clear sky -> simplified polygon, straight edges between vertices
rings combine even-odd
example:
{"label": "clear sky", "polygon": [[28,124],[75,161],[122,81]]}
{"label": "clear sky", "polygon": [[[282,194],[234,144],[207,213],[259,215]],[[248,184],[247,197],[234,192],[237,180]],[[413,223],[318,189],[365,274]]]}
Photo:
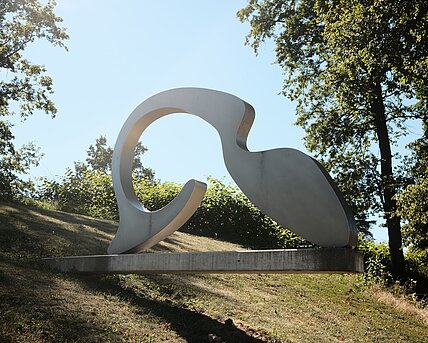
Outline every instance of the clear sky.
{"label": "clear sky", "polygon": [[[72,166],[73,161],[85,160],[87,147],[101,134],[106,135],[109,143],[113,146],[120,129],[130,112],[141,102],[150,96],[164,90],[188,86],[209,88],[229,92],[251,103],[256,108],[256,120],[249,137],[249,149],[260,150],[283,146],[303,148],[303,131],[292,124],[294,107],[285,97],[278,95],[282,88],[282,70],[274,63],[273,48],[268,46],[257,57],[249,46],[244,46],[244,39],[249,27],[236,19],[236,12],[245,5],[245,1],[110,1],[58,0],[56,11],[64,20],[70,39],[67,43],[68,52],[45,43],[32,45],[27,54],[31,61],[44,64],[54,80],[55,93],[52,97],[58,109],[57,117],[53,119],[42,113],[35,115],[22,124],[17,123],[14,129],[18,142],[36,141],[45,155],[40,167],[34,170],[34,175],[54,176],[63,174],[67,166]],[[140,140],[149,150],[144,159],[145,164],[155,170],[157,179],[185,182],[190,178],[205,179],[208,174],[217,177],[228,176],[221,155],[221,147],[215,130],[196,117],[182,114],[161,119],[150,127]]]}
{"label": "clear sky", "polygon": [[[306,152],[303,142],[303,130],[293,125],[295,105],[279,94],[283,80],[282,70],[274,62],[273,45],[266,44],[257,57],[243,42],[250,26],[239,22],[235,14],[247,1],[198,1],[194,0],[168,1],[59,0],[55,12],[62,17],[70,39],[67,43],[69,51],[43,43],[32,44],[25,55],[34,63],[44,64],[54,80],[55,95],[51,96],[59,111],[55,120],[40,112],[22,123],[16,117],[13,121],[16,146],[33,140],[45,154],[40,166],[32,170],[32,177],[46,176],[53,179],[63,175],[67,167],[72,167],[74,161],[85,160],[88,147],[101,134],[106,136],[109,144],[113,146],[120,129],[127,117],[138,104],[150,96],[167,89],[190,86],[215,89],[231,93],[252,104],[256,111],[256,119],[248,139],[248,148],[252,151],[283,147],[293,147]],[[150,126],[140,140],[149,149],[143,159],[145,166],[153,168],[158,180],[184,182],[191,178],[203,181],[209,176],[231,180],[224,165],[219,138],[215,130],[198,118],[183,113],[161,119]],[[386,238],[382,228],[376,235],[378,239]]]}

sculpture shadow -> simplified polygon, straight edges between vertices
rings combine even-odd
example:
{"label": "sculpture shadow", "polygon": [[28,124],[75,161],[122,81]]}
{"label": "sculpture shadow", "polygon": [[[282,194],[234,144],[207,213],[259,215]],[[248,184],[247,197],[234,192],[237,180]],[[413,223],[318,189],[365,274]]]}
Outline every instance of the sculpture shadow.
{"label": "sculpture shadow", "polygon": [[69,308],[69,299],[61,295],[61,285],[56,283],[57,279],[56,275],[42,266],[39,262],[30,256],[25,256],[25,251],[21,251],[21,257],[17,257],[9,251],[1,251],[0,256],[0,296],[1,302],[0,325],[4,325],[0,331],[0,342],[32,341],[49,342],[91,342],[93,338],[101,335],[111,341],[118,342],[124,339],[121,334],[112,331],[108,324],[98,320],[88,320],[87,314]]}
{"label": "sculpture shadow", "polygon": [[207,342],[242,342],[248,343],[275,342],[275,340],[269,338],[261,339],[251,336],[245,331],[235,326],[231,320],[227,320],[224,322],[217,320],[203,313],[173,304],[171,301],[160,301],[138,293],[134,290],[129,288],[124,288],[118,281],[111,278],[102,278],[95,276],[87,276],[81,279],[91,291],[99,292],[116,295],[141,311],[141,313],[149,313],[168,323],[170,328],[182,337],[188,342],[194,343]]}

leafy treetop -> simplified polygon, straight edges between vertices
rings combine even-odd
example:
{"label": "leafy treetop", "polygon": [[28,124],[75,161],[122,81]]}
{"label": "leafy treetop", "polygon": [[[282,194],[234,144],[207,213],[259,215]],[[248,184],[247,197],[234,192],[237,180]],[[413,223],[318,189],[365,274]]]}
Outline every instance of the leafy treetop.
{"label": "leafy treetop", "polygon": [[51,78],[45,74],[46,70],[43,65],[33,64],[22,55],[28,45],[38,39],[45,39],[52,44],[65,48],[64,42],[68,37],[63,28],[57,25],[63,21],[53,11],[56,2],[49,0],[46,5],[42,5],[36,0],[1,0],[0,5],[0,70],[8,75],[7,79],[0,80],[0,115],[10,115],[10,102],[18,102],[20,106],[20,115],[24,117],[33,114],[35,110],[41,110],[52,115],[57,111],[53,103],[47,96],[53,92]]}
{"label": "leafy treetop", "polygon": [[[93,170],[97,170],[101,171],[105,173],[110,173],[112,168],[113,148],[107,145],[107,140],[105,136],[101,135],[96,140],[95,145],[90,145],[87,151],[88,155],[86,159],[87,166],[88,166]],[[144,178],[153,179],[154,175],[154,171],[150,168],[145,168],[143,165],[141,160],[143,155],[148,149],[142,145],[139,141],[135,150],[133,164],[133,173],[136,178]],[[80,163],[76,163],[76,168],[86,168]]]}

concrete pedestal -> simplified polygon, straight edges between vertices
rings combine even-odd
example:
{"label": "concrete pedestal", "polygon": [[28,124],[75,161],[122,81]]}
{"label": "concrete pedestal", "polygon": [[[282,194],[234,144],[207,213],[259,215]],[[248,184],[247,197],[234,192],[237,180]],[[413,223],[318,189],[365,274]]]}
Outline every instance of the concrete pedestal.
{"label": "concrete pedestal", "polygon": [[344,248],[320,248],[318,249],[297,249],[207,252],[171,253],[150,253],[110,255],[77,256],[44,258],[43,262],[50,267],[61,272],[73,272],[91,274],[155,274],[186,273],[190,274],[199,273],[267,273],[363,273],[363,254],[352,249]]}

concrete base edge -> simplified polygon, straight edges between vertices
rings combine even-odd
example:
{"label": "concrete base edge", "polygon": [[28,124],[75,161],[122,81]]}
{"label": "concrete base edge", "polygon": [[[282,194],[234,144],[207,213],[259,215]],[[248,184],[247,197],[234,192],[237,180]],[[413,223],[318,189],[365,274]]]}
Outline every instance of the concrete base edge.
{"label": "concrete base edge", "polygon": [[62,272],[72,272],[94,274],[138,274],[199,273],[320,273],[360,273],[364,271],[362,252],[346,248],[322,248],[318,249],[296,249],[274,250],[232,251],[208,252],[164,253],[146,253],[134,254],[77,256],[43,258],[43,263],[55,270]]}

